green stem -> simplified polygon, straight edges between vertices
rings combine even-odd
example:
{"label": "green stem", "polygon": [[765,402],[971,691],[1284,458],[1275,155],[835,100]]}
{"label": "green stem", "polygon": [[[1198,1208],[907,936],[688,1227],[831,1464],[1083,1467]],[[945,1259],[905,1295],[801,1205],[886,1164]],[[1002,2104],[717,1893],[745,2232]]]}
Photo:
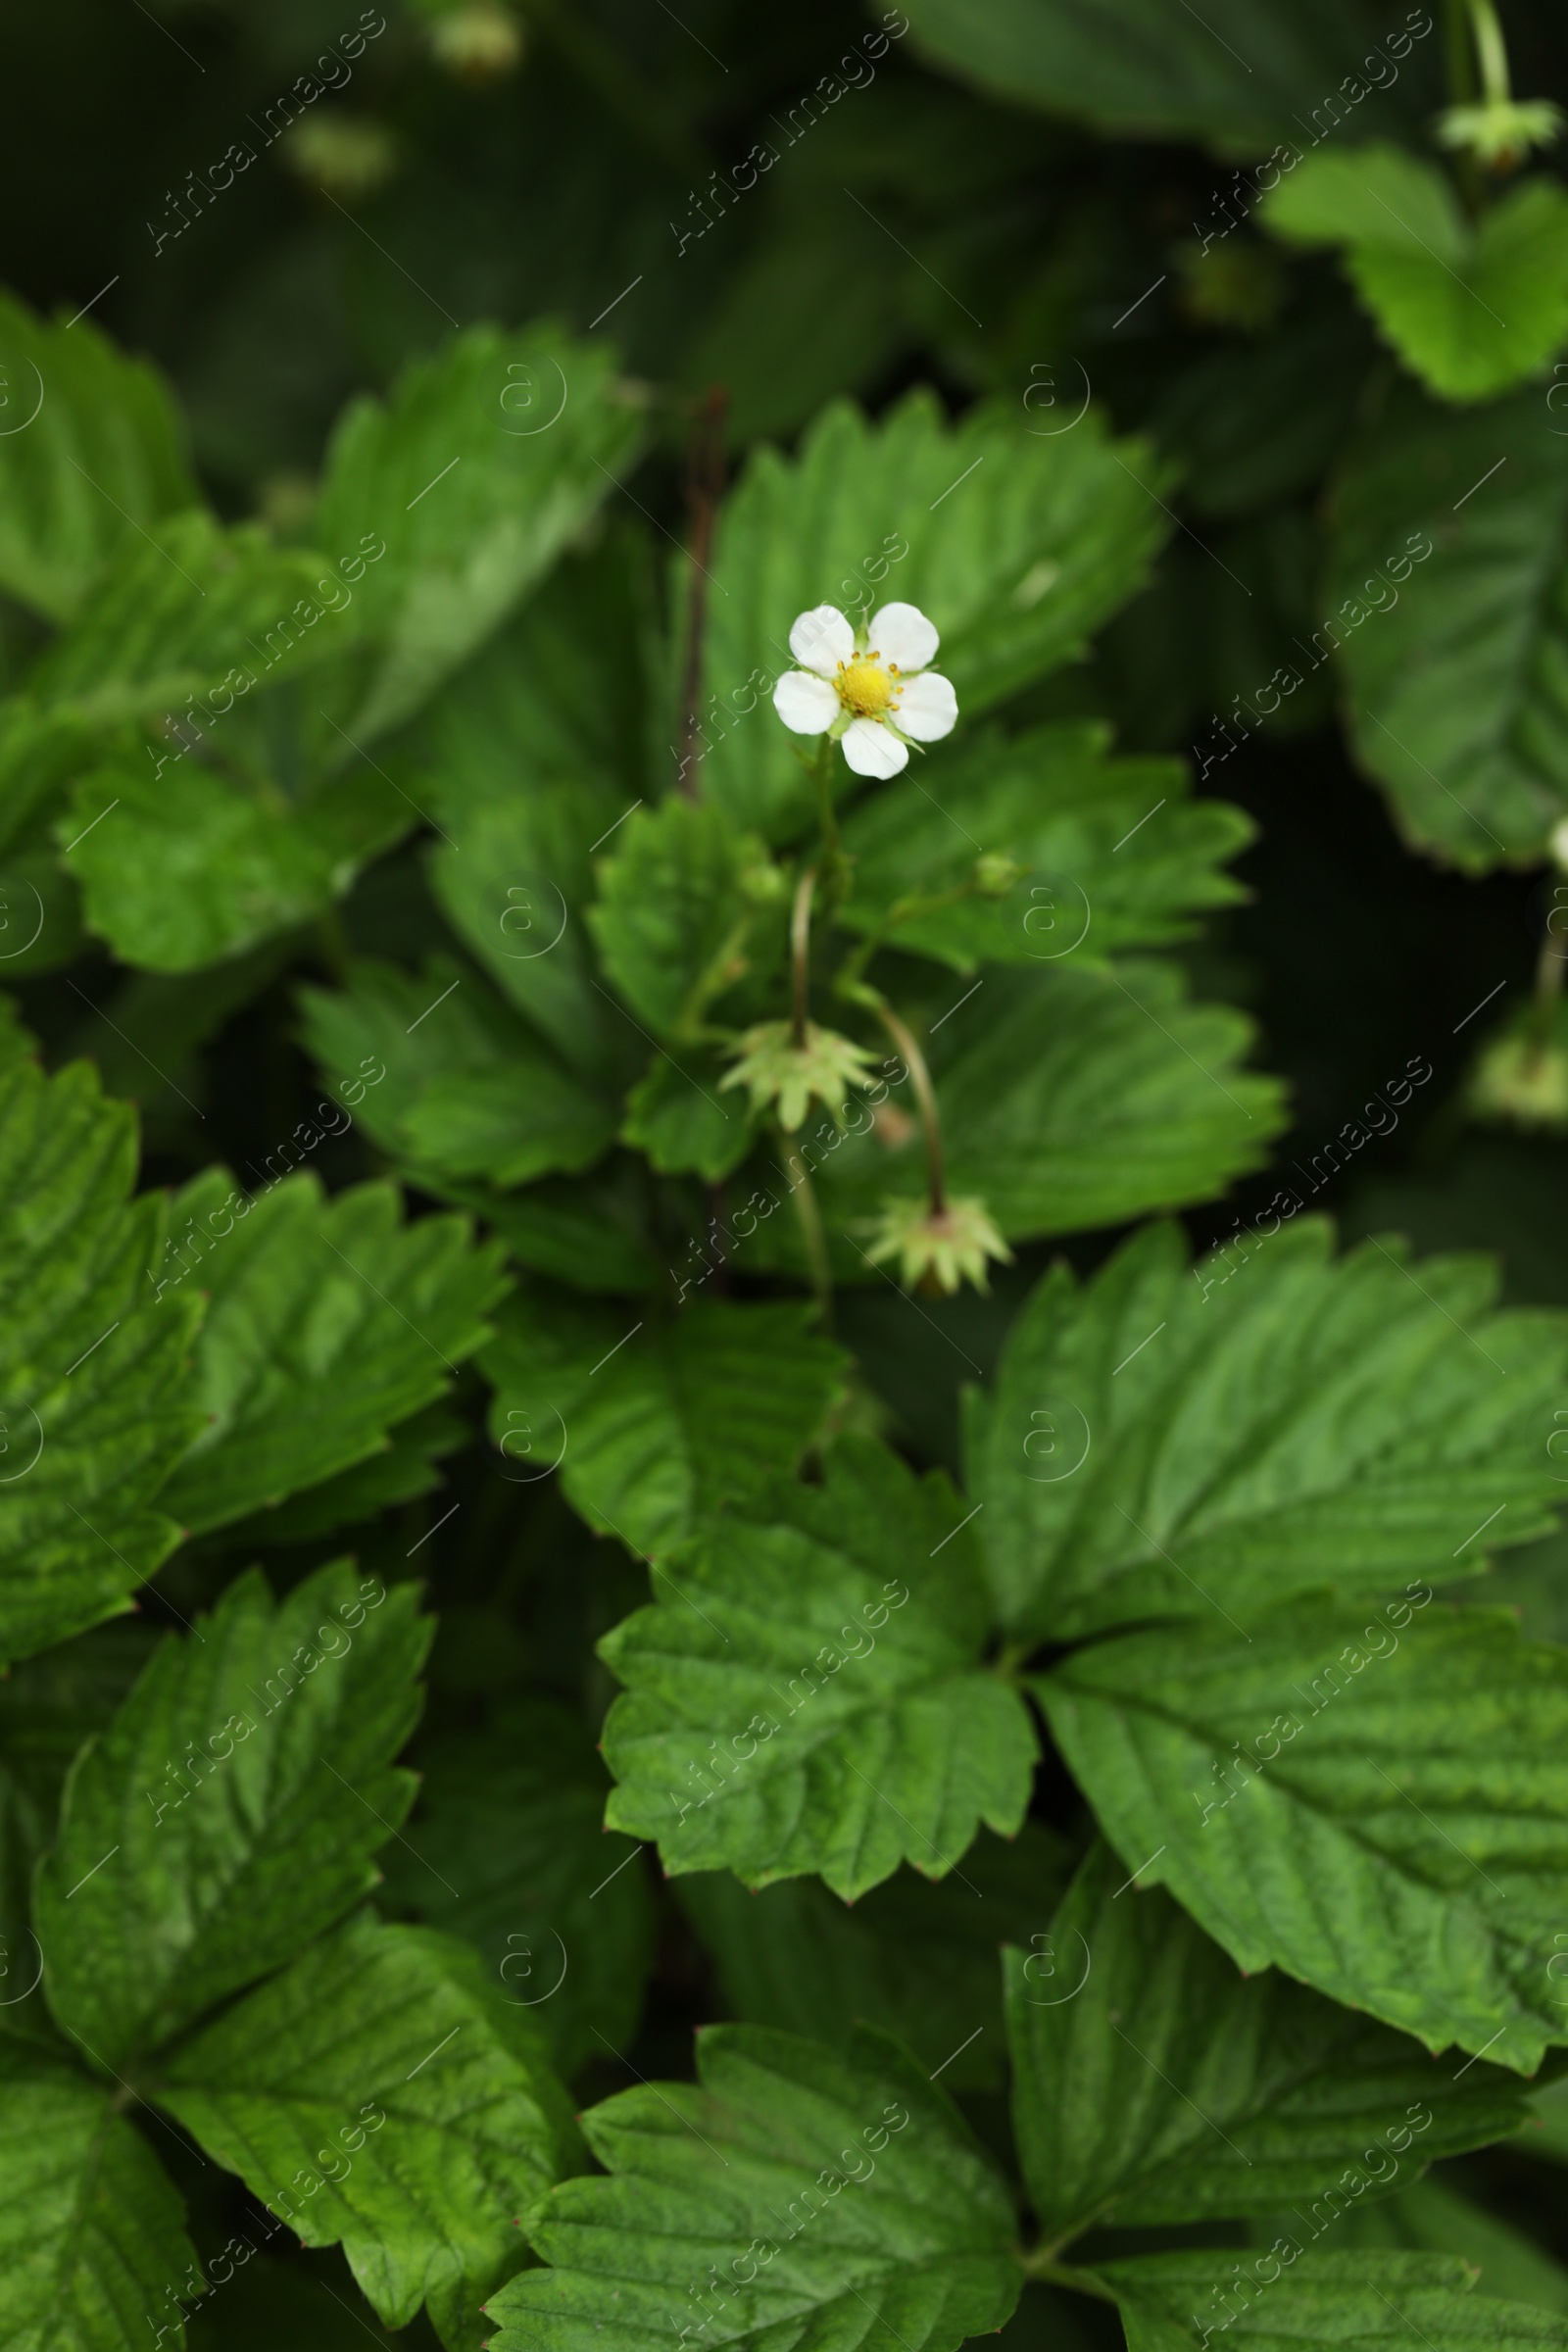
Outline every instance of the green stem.
{"label": "green stem", "polygon": [[[1450,106],[1472,105],[1477,97],[1476,49],[1469,0],[1447,0],[1446,31],[1446,65]],[[1472,220],[1478,220],[1486,208],[1488,197],[1486,177],[1475,156],[1462,151],[1454,156],[1452,168],[1464,205]]]}
{"label": "green stem", "polygon": [[1054,2247],[1046,2246],[1021,2256],[1021,2266],[1029,2277],[1049,2283],[1060,2285],[1114,2305],[1117,2299],[1112,2290],[1093,2274],[1055,2260]]}
{"label": "green stem", "polygon": [[1467,0],[1447,0],[1445,27],[1445,61],[1449,103],[1454,106],[1472,103],[1477,95],[1475,54]]}
{"label": "green stem", "polygon": [[1545,1052],[1550,1038],[1557,1004],[1563,989],[1565,972],[1565,952],[1554,941],[1548,918],[1538,958],[1530,1027],[1533,1039],[1532,1062],[1538,1064]]}
{"label": "green stem", "polygon": [[945,1161],[939,1112],[930,1075],[922,1052],[905,1021],[884,999],[876,998],[876,1009],[911,1074],[924,1127],[928,1163],[929,1213],[934,1217],[945,1214]]}
{"label": "green stem", "polygon": [[1036,1640],[1031,1637],[1004,1642],[991,1665],[991,1671],[1000,1679],[1009,1682],[1016,1682],[1020,1668],[1025,1664],[1038,1645]]}
{"label": "green stem", "polygon": [[821,868],[826,892],[831,896],[837,896],[843,862],[834,805],[832,782],[836,745],[831,735],[823,735],[813,770],[817,782],[822,832]]}
{"label": "green stem", "polygon": [[1507,103],[1512,95],[1505,41],[1492,0],[1468,0],[1470,23],[1480,69],[1484,95],[1489,104]]}
{"label": "green stem", "polygon": [[792,1046],[798,1051],[804,1050],[807,1044],[809,963],[809,929],[811,903],[816,877],[815,869],[808,868],[802,876],[795,895],[791,925],[793,989]]}
{"label": "green stem", "polygon": [[832,1330],[833,1289],[830,1259],[820,1215],[807,1163],[792,1137],[781,1132],[781,1144],[799,1220],[813,1292],[824,1332]]}

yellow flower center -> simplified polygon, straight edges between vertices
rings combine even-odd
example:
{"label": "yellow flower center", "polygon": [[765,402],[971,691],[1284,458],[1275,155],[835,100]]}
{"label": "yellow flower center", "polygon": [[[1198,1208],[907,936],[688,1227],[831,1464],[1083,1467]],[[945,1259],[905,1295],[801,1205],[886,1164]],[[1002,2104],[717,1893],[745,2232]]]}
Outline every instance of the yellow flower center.
{"label": "yellow flower center", "polygon": [[866,654],[857,654],[849,663],[839,663],[834,685],[842,705],[858,716],[883,718],[896,705],[902,684],[896,664],[883,665],[879,656],[874,650]]}

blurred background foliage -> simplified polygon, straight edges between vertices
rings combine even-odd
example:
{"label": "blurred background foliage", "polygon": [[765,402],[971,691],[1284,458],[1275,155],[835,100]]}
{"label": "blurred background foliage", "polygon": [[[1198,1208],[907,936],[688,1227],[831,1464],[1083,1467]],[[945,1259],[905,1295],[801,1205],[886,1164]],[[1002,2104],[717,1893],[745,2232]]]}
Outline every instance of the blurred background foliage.
{"label": "blurred background foliage", "polygon": [[[1081,662],[1041,687],[1018,717],[1106,716],[1125,750],[1189,753],[1314,624],[1336,460],[1390,398],[1397,371],[1332,258],[1277,243],[1250,217],[1205,251],[1233,181],[1232,154],[1255,154],[1271,124],[1269,91],[1181,91],[1115,26],[1060,105],[1010,69],[1026,0],[927,0],[872,60],[881,16],[836,0],[759,8],[731,0],[554,0],[356,10],[347,0],[56,0],[0,18],[0,79],[13,96],[0,156],[0,279],[46,314],[80,313],[168,371],[189,418],[198,474],[221,513],[288,528],[308,510],[327,432],[343,404],[467,325],[552,318],[615,337],[629,372],[656,388],[653,451],[616,497],[679,540],[689,399],[723,384],[731,441],[791,440],[838,393],[879,410],[913,382],[932,383],[954,413],[987,392],[1017,401],[1053,429],[1088,388],[1121,432],[1142,428],[1181,466],[1175,530],[1148,587]],[[1315,1192],[1348,1240],[1397,1225],[1422,1249],[1482,1246],[1502,1254],[1510,1297],[1568,1304],[1568,1138],[1473,1121],[1464,1107],[1469,1068],[1499,1009],[1530,990],[1550,885],[1528,859],[1473,879],[1405,845],[1386,798],[1354,766],[1326,670],[1200,786],[1245,807],[1260,829],[1239,868],[1250,895],[1185,952],[1202,994],[1242,1004],[1262,1023],[1261,1063],[1290,1081],[1294,1122],[1271,1171],[1187,1217],[1196,1244],[1222,1242],[1416,1056],[1437,1074],[1398,1120]],[[471,1827],[498,1788],[484,1742],[504,1738],[500,1697],[523,1681],[597,1714],[610,1687],[590,1645],[638,1597],[639,1572],[581,1529],[550,1488],[525,1497],[469,1470],[453,1473],[469,1510],[440,1554],[442,1629],[432,1667],[431,1801]],[[91,1051],[111,1087],[142,1099],[152,1179],[173,1183],[218,1155],[244,1166],[305,1108],[313,1088],[283,953],[233,968],[234,1012],[212,1031],[212,974],[182,1052],[178,991],[156,982],[161,1057],[184,1092],[151,1082],[125,1010],[112,1036],[58,969],[21,982],[23,1012],[54,1056]],[[1501,2150],[1446,2169],[1446,2180],[1378,2208],[1379,2241],[1474,2250],[1495,2287],[1568,2310],[1568,2210],[1559,2159]],[[1029,1250],[988,1298],[939,1304],[919,1330],[891,1293],[857,1297],[846,1317],[917,1459],[954,1460],[957,1380],[992,1362],[1009,1313],[1049,1253]],[[192,2342],[349,2344],[378,2334],[336,2254],[271,2266]],[[684,2070],[686,2028],[724,2000],[683,1910],[665,1904],[654,2006],[632,2056],[641,2071]],[[441,945],[411,844],[367,873],[343,912],[353,948],[405,959]],[[1539,0],[1505,12],[1516,88],[1568,96],[1568,20]],[[1410,139],[1445,97],[1441,30],[1354,132]],[[1559,1544],[1518,1557],[1503,1578],[1533,1633],[1563,1640]],[[1008,2341],[1089,2340],[1099,2317],[1032,2288]],[[597,1762],[585,1753],[561,1835],[593,1823]],[[209,1598],[198,1543],[168,1581],[180,1608]],[[359,1135],[319,1155],[329,1184],[370,1172]],[[287,133],[269,139],[269,113],[306,75],[319,88]],[[426,1520],[422,1502],[361,1545],[393,1558]],[[102,1002],[114,974],[90,941],[74,970]],[[807,130],[794,111],[830,74],[840,92]],[[238,140],[255,164],[215,193],[212,171]],[[198,2215],[222,2191],[187,2165],[181,2181]],[[607,2059],[585,2068],[585,2097],[626,2079]],[[1090,1265],[1115,1237],[1090,1236],[1069,1253]],[[593,1554],[594,1576],[539,1573]],[[342,2303],[338,2335],[310,2272]],[[745,181],[760,142],[779,160]],[[490,1730],[463,1744],[488,1701]]]}

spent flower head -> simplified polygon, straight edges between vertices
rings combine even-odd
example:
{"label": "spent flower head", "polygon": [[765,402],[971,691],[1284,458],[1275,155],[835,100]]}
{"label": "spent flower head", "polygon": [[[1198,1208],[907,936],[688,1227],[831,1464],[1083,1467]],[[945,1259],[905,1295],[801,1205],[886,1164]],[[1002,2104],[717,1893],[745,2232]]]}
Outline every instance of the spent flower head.
{"label": "spent flower head", "polygon": [[1492,1041],[1484,1051],[1470,1080],[1467,1106],[1472,1116],[1483,1121],[1507,1123],[1527,1129],[1568,1130],[1568,1051],[1559,1039],[1542,1039],[1516,1029]]}
{"label": "spent flower head", "polygon": [[1013,1256],[981,1200],[950,1200],[940,1208],[933,1208],[927,1200],[893,1200],[886,1202],[867,1255],[874,1264],[898,1255],[905,1289],[954,1294],[966,1279],[982,1292],[988,1292],[987,1259],[1010,1263]]}
{"label": "spent flower head", "polygon": [[792,1023],[780,1020],[757,1024],[743,1034],[736,1063],[721,1082],[721,1089],[744,1084],[749,1090],[754,1113],[775,1106],[781,1127],[789,1134],[803,1125],[810,1099],[818,1100],[842,1129],[848,1086],[869,1087],[875,1081],[870,1054],[842,1034],[807,1021],[802,1045],[796,1043]]}
{"label": "spent flower head", "polygon": [[457,77],[476,85],[498,79],[515,71],[524,56],[524,30],[516,16],[499,0],[462,0],[459,6],[441,9],[427,28],[431,49],[438,63]]}
{"label": "spent flower head", "polygon": [[1526,101],[1495,97],[1478,103],[1451,107],[1440,116],[1435,129],[1441,145],[1467,152],[1493,171],[1504,172],[1518,167],[1534,148],[1550,146],[1560,134],[1564,119],[1561,109],[1547,100]]}
{"label": "spent flower head", "polygon": [[790,632],[790,650],[804,667],[783,673],[774,689],[774,707],[787,728],[804,735],[826,735],[842,744],[847,764],[858,774],[888,778],[906,766],[909,747],[947,737],[956,723],[957,704],[951,680],[928,669],[941,642],[935,626],[912,604],[894,602],[884,607],[858,632],[840,610],[825,604],[799,615]]}

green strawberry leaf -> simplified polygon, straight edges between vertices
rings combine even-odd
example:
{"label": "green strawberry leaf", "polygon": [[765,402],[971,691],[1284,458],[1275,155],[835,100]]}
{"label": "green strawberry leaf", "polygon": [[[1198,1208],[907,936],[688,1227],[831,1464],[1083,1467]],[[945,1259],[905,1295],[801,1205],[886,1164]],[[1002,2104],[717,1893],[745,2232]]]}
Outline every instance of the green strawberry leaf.
{"label": "green strawberry leaf", "polygon": [[1448,401],[1484,401],[1544,370],[1568,334],[1568,194],[1548,180],[1534,180],[1499,197],[1472,227],[1446,175],[1438,166],[1391,146],[1368,145],[1305,156],[1263,199],[1262,218],[1277,234],[1298,245],[1345,245],[1348,274],[1389,343],[1422,380]]}
{"label": "green strawberry leaf", "polygon": [[251,788],[190,757],[161,775],[151,761],[139,760],[95,767],[77,780],[56,835],[83,888],[85,920],[127,963],[147,971],[183,974],[229,957],[318,915],[347,892],[358,871],[409,830],[416,815],[388,775],[367,765],[290,803],[266,783]]}
{"label": "green strawberry leaf", "polygon": [[201,1425],[189,1379],[189,1360],[200,1309],[194,1298],[156,1303],[147,1274],[161,1203],[129,1200],[136,1158],[135,1119],[128,1106],[104,1101],[88,1065],[76,1063],[48,1080],[29,1062],[14,1061],[0,1074],[0,1658],[23,1658],[125,1608],[133,1589],[156,1571],[178,1541],[177,1523],[151,1500]]}
{"label": "green strawberry leaf", "polygon": [[796,460],[761,449],[719,514],[710,569],[724,592],[710,599],[704,675],[712,710],[705,710],[702,795],[774,841],[803,831],[815,804],[793,738],[771,708],[772,683],[794,665],[787,639],[797,616],[824,602],[863,612],[886,601],[911,602],[930,617],[943,638],[935,666],[952,679],[966,719],[1074,656],[1138,584],[1167,531],[1158,496],[1169,484],[1158,459],[1144,443],[1112,444],[1097,414],[1056,437],[1034,434],[1024,410],[979,407],[950,426],[931,392],[915,392],[873,424],[847,403],[832,404],[808,429]]}
{"label": "green strawberry leaf", "polygon": [[606,1815],[612,1826],[657,1840],[669,1874],[726,1866],[753,1886],[813,1871],[848,1901],[887,1879],[905,1858],[931,1879],[956,1869],[982,1823],[1009,1837],[1023,1819],[1037,1747],[1018,1694],[981,1665],[989,1614],[973,1544],[957,1497],[940,1472],[918,1482],[891,1453],[866,1440],[846,1439],[828,1455],[821,1487],[786,1484],[702,1529],[656,1579],[659,1600],[623,1622],[599,1646],[625,1689],[606,1719],[604,1753],[618,1783]]}
{"label": "green strawberry leaf", "polygon": [[1454,2042],[1524,2073],[1568,2033],[1548,1969],[1560,1914],[1568,1795],[1568,1650],[1526,1644],[1507,1611],[1430,1605],[1430,1587],[1411,1586],[1409,1597],[1369,1612],[1325,1597],[1297,1601],[1240,1632],[1211,1618],[1130,1633],[1075,1651],[1033,1684],[1057,1742],[1119,1854],[1141,1883],[1162,1883],[1247,1972],[1271,1965],[1439,2048]]}
{"label": "green strawberry leaf", "polygon": [[487,1314],[506,1291],[497,1247],[472,1248],[469,1223],[459,1217],[426,1217],[405,1226],[397,1188],[384,1183],[363,1185],[327,1200],[313,1174],[294,1174],[252,1197],[230,1187],[225,1172],[213,1169],[178,1195],[161,1279],[176,1286],[192,1276],[212,1297],[197,1357],[195,1395],[210,1420],[166,1489],[165,1500],[190,1531],[211,1531],[368,1460],[382,1450],[390,1428],[444,1396],[459,1362],[490,1335]]}
{"label": "green strawberry leaf", "polygon": [[663,1269],[648,1233],[649,1200],[641,1167],[628,1153],[618,1153],[585,1177],[542,1179],[508,1195],[475,1183],[429,1183],[435,1197],[476,1214],[504,1244],[519,1265],[571,1287],[599,1294],[650,1290],[660,1282]]}
{"label": "green strawberry leaf", "polygon": [[1129,2352],[1190,2352],[1206,2338],[1203,2328],[1238,2328],[1240,2342],[1269,2352],[1318,2343],[1355,2346],[1362,2352],[1407,2345],[1413,2333],[1436,2351],[1554,2352],[1568,2340],[1568,2321],[1525,2305],[1471,2294],[1477,2272],[1460,2257],[1420,2254],[1312,2251],[1288,2230],[1269,2251],[1242,2265],[1205,2250],[1149,2255],[1097,2266],[1096,2276],[1112,2288],[1122,2315]]}
{"label": "green strawberry leaf", "polygon": [[307,1544],[341,1528],[372,1520],[380,1511],[418,1499],[442,1485],[441,1459],[471,1442],[470,1426],[441,1405],[417,1412],[386,1434],[375,1452],[347,1469],[225,1528],[224,1546],[241,1553],[252,1547]]}
{"label": "green strawberry leaf", "polygon": [[405,369],[386,405],[368,396],[352,404],[331,440],[315,530],[319,544],[348,552],[380,538],[385,561],[371,555],[356,592],[356,630],[376,642],[375,667],[360,693],[337,713],[361,746],[409,717],[441,682],[485,640],[549,568],[635,459],[643,430],[636,405],[617,381],[611,348],[572,340],[546,320],[511,333],[476,327]]}
{"label": "green strawberry leaf", "polygon": [[1129,1890],[1120,1858],[1100,1842],[1089,1853],[1046,1936],[1007,1954],[1007,2016],[1014,2065],[1013,2123],[1032,2204],[1044,2236],[1061,2246],[1092,2226],[1188,2222],[1210,2216],[1267,2215],[1309,2200],[1348,2164],[1365,2168],[1356,2194],[1379,2195],[1413,2181],[1428,2163],[1516,2132],[1530,2113],[1516,2080],[1485,2062],[1457,2075],[1406,2036],[1351,2013],[1272,1970],[1248,1978],[1160,1889]]}
{"label": "green strawberry leaf", "polygon": [[235,2005],[174,2052],[156,2090],[159,2102],[313,2247],[341,2242],[360,2288],[389,2328],[406,2327],[423,2302],[447,2346],[467,2346],[485,2297],[526,2258],[514,2217],[582,2160],[565,2094],[551,2071],[539,2027],[489,1981],[476,1956],[441,1935],[360,1916]]}
{"label": "green strawberry leaf", "polygon": [[722,1087],[729,1064],[713,1050],[683,1045],[678,1057],[659,1048],[655,1060],[627,1096],[619,1140],[644,1153],[654,1168],[662,1174],[693,1173],[718,1184],[744,1160],[756,1140],[756,1126],[743,1095]]}
{"label": "green strawberry leaf", "polygon": [[1189,1266],[1181,1234],[1169,1225],[1141,1232],[1081,1288],[1059,1267],[1039,1284],[1008,1335],[993,1394],[968,1396],[967,1462],[997,1603],[1007,1624],[1061,1641],[1158,1616],[1246,1624],[1295,1592],[1331,1585],[1375,1596],[1446,1560],[1448,1575],[1484,1572],[1489,1548],[1549,1533],[1563,1494],[1546,1447],[1568,1362],[1568,1319],[1541,1310],[1491,1311],[1499,1279],[1494,1262],[1478,1257],[1428,1260],[1412,1271],[1401,1243],[1371,1240],[1337,1263],[1326,1220],[1280,1223],[1278,1207],[1242,1242]]}
{"label": "green strawberry leaf", "polygon": [[[851,927],[971,972],[982,963],[1051,961],[1077,950],[1080,966],[1118,951],[1170,943],[1191,935],[1194,913],[1240,901],[1244,891],[1217,868],[1249,844],[1253,829],[1243,813],[1215,801],[1190,802],[1187,767],[1175,760],[1107,759],[1109,728],[1101,721],[1044,726],[1010,739],[989,729],[936,760],[917,781],[900,782],[860,804],[844,827],[844,846],[854,858],[853,895],[841,917]],[[973,892],[980,855],[1008,860],[1020,871],[1008,887]],[[967,889],[971,893],[940,907],[922,902]]]}
{"label": "green strawberry leaf", "polygon": [[1438,2178],[1427,2177],[1396,2196],[1339,2214],[1335,2232],[1343,2248],[1459,2255],[1482,2268],[1476,2290],[1483,2296],[1531,2304],[1568,2318],[1568,2270],[1541,2250],[1534,2238]]}
{"label": "green strawberry leaf", "polygon": [[372,1056],[383,1064],[389,1082],[365,1101],[361,1115],[373,1139],[416,1175],[427,1170],[436,1182],[485,1180],[505,1191],[560,1169],[578,1173],[603,1155],[613,1139],[616,1113],[608,1098],[568,1068],[496,995],[479,974],[446,957],[431,957],[419,975],[367,959],[352,966],[348,990],[332,993],[309,987],[300,990],[307,1039],[317,1058],[328,1071],[347,1070]]}
{"label": "green strawberry leaf", "polygon": [[198,502],[185,454],[183,431],[163,379],[151,366],[123,355],[86,318],[46,323],[9,295],[0,297],[0,366],[6,389],[0,437],[0,587],[57,623],[73,618],[111,558],[142,528]]}
{"label": "green strawberry leaf", "polygon": [[[614,850],[600,862],[598,902],[588,916],[607,975],[635,1015],[658,1037],[694,1040],[710,1004],[732,991],[744,976],[765,984],[781,964],[784,945],[784,877],[766,868],[760,845],[738,836],[718,808],[673,796],[654,809],[636,809],[616,834]],[[748,902],[747,883],[753,877],[770,889],[768,923],[763,907]]]}
{"label": "green strawberry leaf", "polygon": [[247,1571],[188,1638],[169,1634],[107,1728],[78,1754],[63,1802],[57,1845],[38,1875],[34,1911],[52,2010],[97,2067],[119,2071],[133,2055],[158,2048],[217,2003],[286,1961],[377,1882],[370,1856],[396,1830],[414,1796],[414,1777],[390,1765],[418,1716],[417,1675],[432,1628],[417,1616],[416,1587],[394,1591],[343,1563],[317,1571],[275,1607],[260,1570]]}
{"label": "green strawberry leaf", "polygon": [[[1089,9],[1069,0],[999,0],[978,16],[957,0],[916,0],[906,13],[920,48],[947,68],[1015,106],[1021,99],[1119,137],[1200,139],[1224,155],[1251,159],[1279,139],[1291,144],[1306,125],[1302,110],[1321,92],[1324,102],[1311,110],[1317,137],[1326,136],[1374,91],[1393,87],[1402,74],[1419,74],[1416,102],[1436,89],[1422,71],[1426,53],[1411,48],[1432,30],[1432,17],[1414,9],[1396,26],[1348,0],[1327,0],[1303,14],[1277,0],[1218,0],[1200,13],[1173,12],[1156,0],[1099,0]],[[1369,43],[1381,38],[1388,55],[1365,55]]]}
{"label": "green strawberry leaf", "polygon": [[[1091,971],[1061,964],[1035,972],[996,970],[939,1008],[929,1024],[929,1054],[943,1123],[951,1195],[980,1198],[1009,1241],[1113,1225],[1153,1209],[1213,1195],[1237,1172],[1260,1164],[1283,1116],[1279,1082],[1237,1068],[1250,1036],[1250,1023],[1228,1006],[1191,1005],[1176,967],[1150,959]],[[813,1179],[838,1278],[875,1280],[864,1251],[887,1199],[917,1199],[925,1190],[924,1152],[911,1086],[897,1076],[891,1098],[906,1118],[895,1141],[866,1119],[842,1138],[825,1117],[799,1138]],[[805,1263],[786,1175],[771,1173],[764,1187],[781,1215],[753,1202],[760,1219],[748,1246],[756,1263],[799,1268]]]}
{"label": "green strawberry leaf", "polygon": [[169,730],[164,740],[186,748],[161,754],[146,750],[147,774],[172,772],[198,754],[197,735],[219,756],[251,692],[303,678],[339,650],[339,618],[318,595],[323,562],[309,551],[279,548],[255,524],[226,529],[203,512],[194,510],[164,520],[156,543],[137,536],[125,542],[68,628],[27,674],[27,697],[41,711],[103,731],[124,720],[178,722],[181,734]]}
{"label": "green strawberry leaf", "polygon": [[661,1555],[727,1498],[754,1492],[775,1472],[792,1470],[840,1392],[847,1361],[841,1350],[810,1333],[811,1310],[799,1302],[752,1303],[704,1300],[651,1326],[634,1305],[600,1303],[531,1285],[510,1302],[480,1362],[495,1391],[489,1423],[507,1474],[525,1484],[559,1464],[566,1496],[598,1534],[615,1533],[645,1556]]}
{"label": "green strawberry leaf", "polygon": [[737,2348],[857,2344],[883,2332],[923,2352],[952,2352],[969,2336],[1004,2326],[1021,2287],[1007,2191],[952,2104],[894,2041],[862,2032],[845,2057],[785,2034],[745,2027],[710,2027],[698,2034],[699,2084],[645,2084],[611,2099],[583,2117],[584,2135],[611,2178],[565,2181],[528,2217],[528,2237],[552,2268],[521,2273],[493,2301],[493,2352],[597,2352],[608,2338],[631,2352],[668,2340],[672,2323],[717,2328],[715,2339]]}
{"label": "green strawberry leaf", "polygon": [[90,2082],[73,2067],[0,2052],[0,2142],[7,2151],[7,2193],[0,2207],[0,2332],[11,2352],[144,2352],[150,2337],[178,2351],[185,2341],[179,2297],[198,2295],[196,2256],[186,2233],[181,2200],[141,2134],[112,2101],[106,2086]]}
{"label": "green strawberry leaf", "polygon": [[1568,655],[1568,439],[1558,415],[1532,392],[1471,416],[1445,411],[1411,391],[1390,399],[1386,412],[1352,449],[1334,490],[1330,591],[1335,618],[1319,633],[1341,648],[1355,753],[1362,766],[1388,790],[1406,838],[1472,871],[1544,855],[1548,834],[1568,810],[1568,764],[1560,679]]}

